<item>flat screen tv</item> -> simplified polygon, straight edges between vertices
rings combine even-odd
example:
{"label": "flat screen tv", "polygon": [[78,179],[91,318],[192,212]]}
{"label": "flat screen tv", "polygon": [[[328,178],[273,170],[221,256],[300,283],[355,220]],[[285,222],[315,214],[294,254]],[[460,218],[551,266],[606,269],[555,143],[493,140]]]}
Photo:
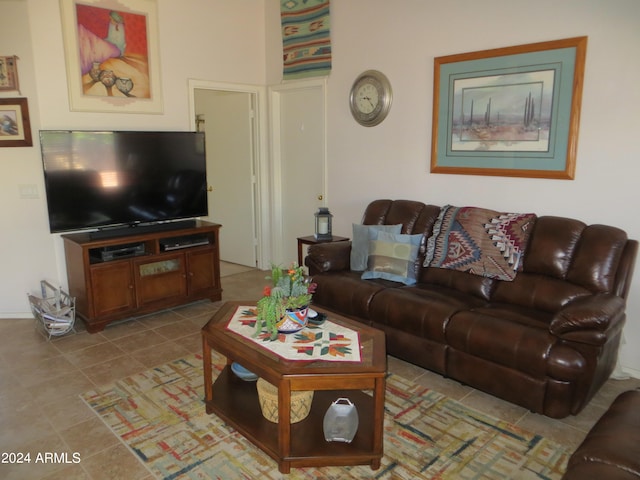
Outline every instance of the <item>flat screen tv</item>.
{"label": "flat screen tv", "polygon": [[206,179],[205,133],[189,132],[118,131],[81,131],[41,130],[40,137],[50,229],[51,233],[90,229],[101,229],[112,227],[124,231],[121,227],[159,224],[181,219],[189,219],[208,215]]}

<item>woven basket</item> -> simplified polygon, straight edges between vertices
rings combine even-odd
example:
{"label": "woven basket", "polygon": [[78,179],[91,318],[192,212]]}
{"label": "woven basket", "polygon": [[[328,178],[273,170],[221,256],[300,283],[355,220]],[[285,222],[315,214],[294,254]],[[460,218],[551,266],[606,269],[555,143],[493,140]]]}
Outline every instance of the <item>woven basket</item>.
{"label": "woven basket", "polygon": [[[264,417],[271,422],[277,423],[279,418],[278,413],[278,389],[264,379],[260,378],[257,382],[257,388],[261,410]],[[305,419],[309,415],[314,393],[313,391],[291,391],[290,423],[296,423]]]}

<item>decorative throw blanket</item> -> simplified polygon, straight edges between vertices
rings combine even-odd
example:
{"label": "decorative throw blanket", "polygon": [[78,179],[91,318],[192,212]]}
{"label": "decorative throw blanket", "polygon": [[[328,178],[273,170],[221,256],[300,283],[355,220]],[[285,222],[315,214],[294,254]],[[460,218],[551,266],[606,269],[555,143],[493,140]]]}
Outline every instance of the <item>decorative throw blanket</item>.
{"label": "decorative throw blanket", "polygon": [[281,0],[281,17],[283,48],[283,73],[284,79],[298,78],[328,75],[331,69],[331,56],[329,0]]}
{"label": "decorative throw blanket", "polygon": [[531,231],[537,218],[536,214],[503,213],[475,207],[457,207],[449,205],[442,208],[427,244],[427,250],[424,266],[436,267],[456,270],[496,279],[510,281],[514,279],[518,270],[522,267],[522,261]]}

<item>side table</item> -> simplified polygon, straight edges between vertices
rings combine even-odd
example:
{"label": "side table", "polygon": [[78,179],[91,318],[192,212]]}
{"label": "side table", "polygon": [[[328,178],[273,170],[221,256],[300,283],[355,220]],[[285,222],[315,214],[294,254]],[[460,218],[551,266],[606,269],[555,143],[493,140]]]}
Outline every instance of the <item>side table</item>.
{"label": "side table", "polygon": [[298,244],[298,265],[303,266],[303,245],[310,245],[322,243],[328,243],[337,242],[347,241],[351,240],[347,237],[344,237],[333,235],[331,239],[327,240],[322,240],[316,239],[314,235],[310,235],[297,238]]}

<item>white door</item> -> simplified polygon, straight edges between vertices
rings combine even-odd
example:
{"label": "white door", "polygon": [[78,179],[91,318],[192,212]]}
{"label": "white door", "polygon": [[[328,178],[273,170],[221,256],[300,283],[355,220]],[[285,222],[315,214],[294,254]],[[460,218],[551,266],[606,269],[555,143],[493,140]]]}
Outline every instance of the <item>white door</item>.
{"label": "white door", "polygon": [[325,181],[326,155],[325,124],[325,81],[302,81],[273,88],[271,94],[272,101],[273,157],[275,175],[274,184],[275,213],[274,226],[274,258],[278,264],[287,265],[297,260],[297,237],[314,234],[315,224],[314,214],[320,206],[326,205]]}
{"label": "white door", "polygon": [[255,210],[255,187],[254,102],[252,93],[201,89],[196,89],[194,93],[196,124],[201,131],[205,131],[206,141],[207,163],[209,215],[208,220],[222,225],[220,232],[220,259],[224,261],[252,267],[257,266]]}

